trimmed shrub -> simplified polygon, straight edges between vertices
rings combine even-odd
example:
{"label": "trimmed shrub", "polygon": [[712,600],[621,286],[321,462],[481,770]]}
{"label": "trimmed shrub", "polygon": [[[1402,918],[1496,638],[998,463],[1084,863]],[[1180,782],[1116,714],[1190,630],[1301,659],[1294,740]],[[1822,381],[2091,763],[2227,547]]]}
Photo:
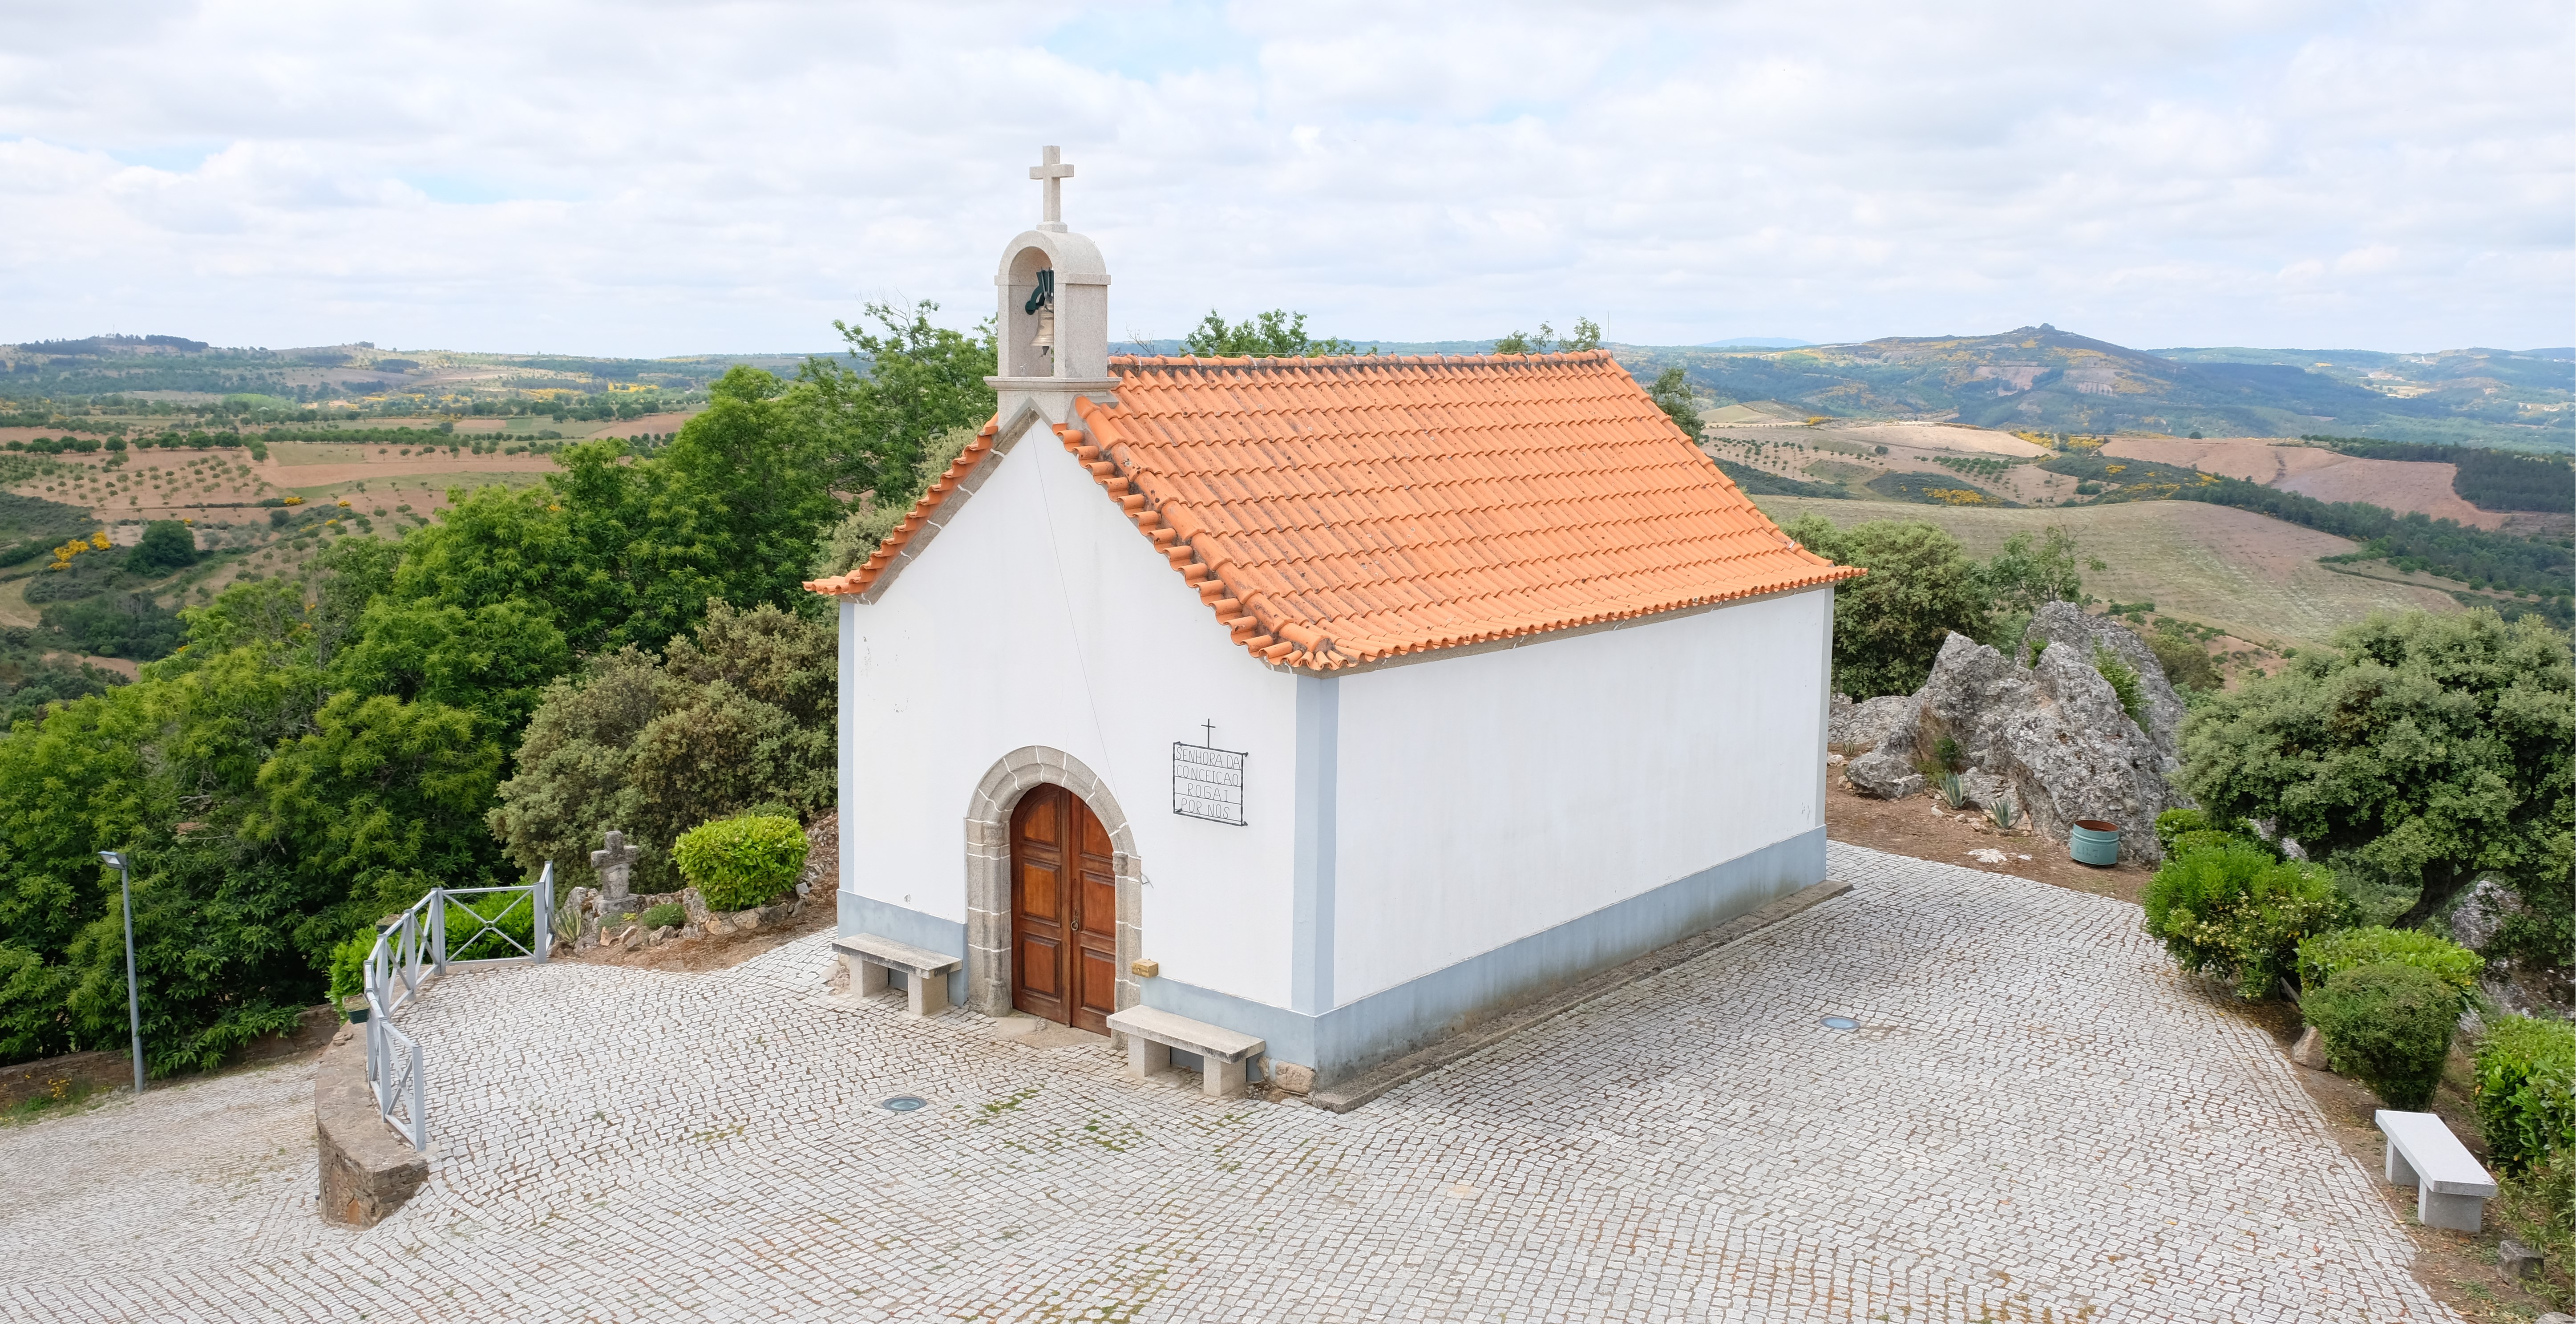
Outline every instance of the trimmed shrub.
{"label": "trimmed shrub", "polygon": [[647,930],[679,926],[687,922],[687,912],[683,906],[667,902],[652,906],[642,913],[640,922]]}
{"label": "trimmed shrub", "polygon": [[2475,1054],[2477,1107],[2490,1156],[2499,1168],[2511,1173],[2525,1172],[2557,1155],[2562,1161],[2576,1158],[2576,1024],[2510,1014],[2491,1020]]}
{"label": "trimmed shrub", "polygon": [[804,865],[810,847],[801,828],[792,818],[748,815],[707,823],[679,837],[673,852],[680,871],[713,911],[734,911],[759,906],[793,886]]}
{"label": "trimmed shrub", "polygon": [[2375,927],[2337,930],[2304,940],[2298,948],[2298,978],[2302,988],[2319,988],[2339,971],[2382,962],[2410,965],[2436,975],[2457,992],[2462,1012],[2474,1009],[2478,999],[2477,981],[2486,964],[2476,953],[2442,937],[2420,931]]}
{"label": "trimmed shrub", "polygon": [[2183,967],[2232,979],[2241,998],[2268,997],[2295,968],[2299,944],[2308,937],[2346,925],[2352,905],[2335,887],[2331,873],[2317,865],[2279,860],[2258,845],[2218,832],[2191,832],[2178,837],[2177,849],[2151,880],[2145,895],[2146,928]]}
{"label": "trimmed shrub", "polygon": [[2437,1087],[2459,1013],[2457,994],[2448,983],[2428,970],[2394,962],[2381,962],[2339,971],[2303,1000],[2303,1014],[2322,1031],[2330,1062],[2336,1070],[2359,1078],[2391,1109],[2420,1111],[2430,1102]]}

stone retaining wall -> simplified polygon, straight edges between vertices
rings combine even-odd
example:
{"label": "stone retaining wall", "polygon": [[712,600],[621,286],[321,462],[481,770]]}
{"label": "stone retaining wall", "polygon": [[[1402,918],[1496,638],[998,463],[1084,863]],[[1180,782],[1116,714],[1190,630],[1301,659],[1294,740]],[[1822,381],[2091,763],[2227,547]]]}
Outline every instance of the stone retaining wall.
{"label": "stone retaining wall", "polygon": [[428,1171],[426,1158],[382,1120],[366,1078],[366,1045],[362,1028],[351,1024],[339,1030],[322,1057],[314,1079],[316,1128],[319,1153],[320,1210],[329,1221],[360,1227],[371,1227],[401,1207],[425,1181]]}

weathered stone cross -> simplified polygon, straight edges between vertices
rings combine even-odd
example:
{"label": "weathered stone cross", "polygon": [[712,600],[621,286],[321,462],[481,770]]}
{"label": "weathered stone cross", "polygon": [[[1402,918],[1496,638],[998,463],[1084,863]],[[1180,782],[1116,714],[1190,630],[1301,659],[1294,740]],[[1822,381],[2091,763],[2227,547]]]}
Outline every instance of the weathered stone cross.
{"label": "weathered stone cross", "polygon": [[622,831],[611,830],[606,833],[606,849],[591,852],[590,859],[600,878],[604,905],[611,907],[622,905],[630,895],[630,878],[632,865],[640,855],[640,849],[626,844]]}
{"label": "weathered stone cross", "polygon": [[1050,224],[1061,225],[1061,181],[1074,175],[1076,167],[1061,162],[1061,148],[1053,145],[1043,147],[1043,164],[1029,168],[1030,179],[1044,181],[1044,202],[1043,221]]}

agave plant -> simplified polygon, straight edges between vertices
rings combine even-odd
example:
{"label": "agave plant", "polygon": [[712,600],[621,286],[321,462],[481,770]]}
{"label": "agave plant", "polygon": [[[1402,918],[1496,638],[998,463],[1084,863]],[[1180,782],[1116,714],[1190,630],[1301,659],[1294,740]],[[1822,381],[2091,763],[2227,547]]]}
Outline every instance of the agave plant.
{"label": "agave plant", "polygon": [[2013,828],[2019,817],[2018,807],[2013,797],[2007,794],[1999,797],[1989,808],[1989,813],[1998,828],[2006,830]]}
{"label": "agave plant", "polygon": [[1954,772],[1941,774],[1938,785],[1940,796],[1945,806],[1954,811],[1964,809],[1967,801],[1966,792],[1961,776]]}

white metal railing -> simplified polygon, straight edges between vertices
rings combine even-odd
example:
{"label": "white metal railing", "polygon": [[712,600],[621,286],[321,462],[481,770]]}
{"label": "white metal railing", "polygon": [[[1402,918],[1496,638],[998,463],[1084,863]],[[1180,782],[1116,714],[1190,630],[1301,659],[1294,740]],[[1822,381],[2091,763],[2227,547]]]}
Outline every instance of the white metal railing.
{"label": "white metal railing", "polygon": [[[433,890],[380,932],[365,966],[367,1074],[383,1119],[418,1149],[426,1149],[428,1100],[422,1045],[394,1022],[394,1015],[417,1000],[426,981],[453,968],[504,963],[544,964],[551,944],[550,928],[554,913],[552,865],[549,861],[533,883],[506,886]],[[505,926],[523,907],[527,910],[530,938],[522,943]],[[451,921],[459,915],[474,928],[460,941],[451,941]],[[507,897],[495,910],[490,902],[467,898]],[[509,955],[483,955],[496,949]]]}

